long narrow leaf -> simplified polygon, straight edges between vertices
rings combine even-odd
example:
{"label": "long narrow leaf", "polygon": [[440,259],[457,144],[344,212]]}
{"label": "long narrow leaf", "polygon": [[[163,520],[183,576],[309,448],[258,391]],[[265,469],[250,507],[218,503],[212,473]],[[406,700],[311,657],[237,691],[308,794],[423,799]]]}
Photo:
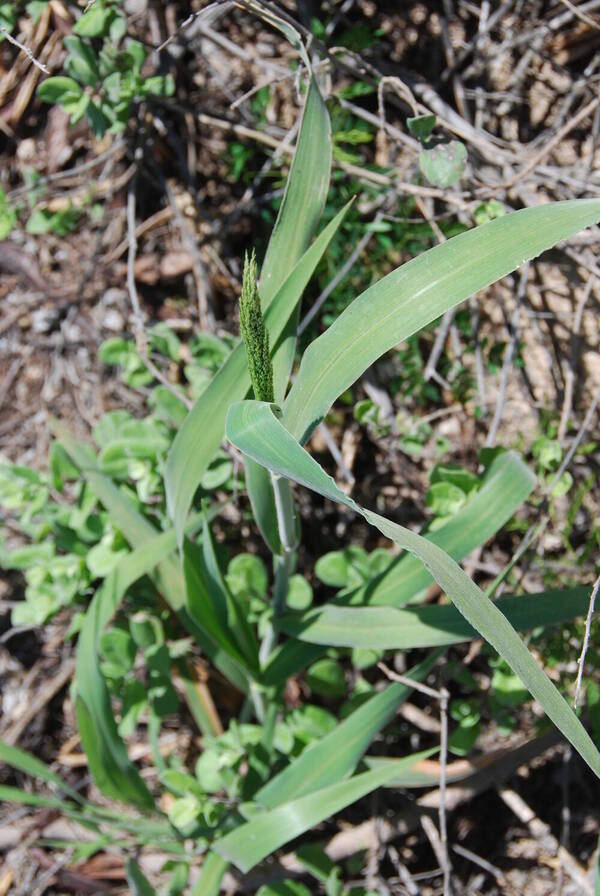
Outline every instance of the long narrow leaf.
{"label": "long narrow leaf", "polygon": [[[165,485],[169,512],[181,544],[185,521],[201,479],[223,439],[227,409],[231,403],[244,398],[251,389],[244,344],[238,343],[187,416],[177,434],[168,454],[165,471]],[[270,337],[272,350],[277,346],[286,323],[292,313],[324,252],[338,229],[349,207],[349,202],[321,233],[297,263],[267,309],[265,317]]]}
{"label": "long narrow leaf", "polygon": [[[267,309],[278,291],[310,243],[323,211],[329,186],[332,156],[332,138],[329,114],[314,77],[311,77],[296,148],[279,213],[269,242],[261,270],[260,291],[263,308]],[[280,548],[272,483],[265,470],[248,458],[246,465],[246,484],[254,515],[262,535],[272,552],[279,553]],[[295,353],[300,306],[297,302],[286,324],[273,356],[273,373],[275,400],[282,401],[286,393]],[[299,39],[298,33],[282,20],[275,27],[282,28],[288,39]]]}
{"label": "long narrow leaf", "polygon": [[38,758],[19,748],[8,744],[0,739],[0,761],[11,767],[28,775],[52,785],[77,800],[81,800],[81,796],[68,785],[61,777]]}
{"label": "long narrow leaf", "polygon": [[94,814],[94,808],[88,804],[84,806],[55,797],[50,797],[29,792],[23,789],[15,787],[0,785],[0,803],[11,803],[55,810],[65,817],[71,819],[81,825],[86,826],[94,830],[99,831],[102,820]]}
{"label": "long narrow leaf", "polygon": [[207,574],[202,549],[186,541],[183,548],[183,566],[190,612],[197,625],[222,649],[241,670],[247,669],[248,663],[241,651],[228,624],[227,609],[220,597],[211,586],[210,579]]}
{"label": "long narrow leaf", "polygon": [[387,767],[391,769],[396,768],[396,775],[383,786],[387,788],[415,788],[436,786],[440,779],[420,766],[421,761],[429,759],[439,748],[433,748],[412,756],[398,759],[394,758],[365,756],[364,764],[370,769]]}
{"label": "long narrow leaf", "polygon": [[[535,479],[522,460],[515,452],[510,451],[496,457],[490,465],[481,488],[456,515],[441,527],[424,536],[446,550],[456,561],[461,561],[473,550],[484,543],[509,519],[531,492]],[[405,554],[392,561],[385,571],[351,592],[340,592],[333,601],[334,605],[376,606],[380,605],[400,607],[417,601],[433,580],[429,572],[413,555]],[[305,636],[304,619],[296,617],[292,619],[283,618],[277,622],[282,629],[303,639],[304,644],[297,640],[288,640],[276,648],[264,670],[263,679],[265,684],[278,686],[292,675],[296,674],[316,659],[323,651],[308,642],[310,635]],[[572,615],[578,615],[580,610],[574,607]]]}
{"label": "long narrow leaf", "polygon": [[300,483],[335,502],[341,503],[360,514],[372,525],[401,548],[409,551],[425,564],[434,578],[466,619],[493,647],[505,660],[540,704],[550,718],[600,778],[600,754],[576,715],[537,663],[500,609],[475,585],[458,565],[438,546],[411,531],[359,506],[339,489],[334,481],[300,445],[275,416],[271,405],[258,402],[242,402],[230,409],[227,422],[227,436],[240,449],[268,468]]}
{"label": "long narrow leaf", "polygon": [[[416,648],[446,646],[470,640],[479,636],[476,630],[453,605],[435,605],[401,609],[389,607],[342,607],[332,604],[327,604],[310,613],[281,616],[277,622],[278,629],[291,636],[315,644],[342,647],[405,650]],[[503,597],[494,604],[517,631],[523,632],[538,627],[565,623],[585,613],[589,604],[589,591],[583,587],[561,591],[552,591],[535,594]]]}
{"label": "long narrow leaf", "polygon": [[[389,686],[382,692],[373,696],[344,720],[330,733],[304,750],[302,754],[258,791],[254,798],[267,808],[273,808],[286,802],[335,783],[351,774],[377,732],[381,730],[394,715],[399,707],[408,697],[413,688],[400,682]],[[431,669],[440,654],[436,653],[407,673],[414,680],[421,681]]]}
{"label": "long narrow leaf", "polygon": [[[260,275],[260,295],[263,306],[266,310],[308,246],[315,232],[324,207],[329,185],[332,153],[332,139],[329,115],[315,79],[311,77],[298,139],[282,203],[267,249]],[[283,401],[294,356],[299,306],[296,302],[294,309],[288,320],[273,359],[275,396],[277,401]]]}
{"label": "long narrow leaf", "polygon": [[[76,440],[60,425],[54,424],[53,428],[71,459],[81,470],[97,497],[109,512],[113,520],[133,548],[141,547],[159,534],[149,521],[138,511],[130,500],[110,479],[99,470],[93,453],[84,445]],[[165,557],[158,565],[152,576],[154,583],[185,628],[195,639],[214,664],[232,684],[244,693],[249,689],[247,679],[228,654],[212,641],[190,615],[187,605],[187,595],[180,564],[172,557]]]}
{"label": "long narrow leaf", "polygon": [[257,16],[282,33],[291,45],[299,54],[307,69],[311,72],[311,66],[309,57],[300,34],[294,26],[273,11],[259,0],[240,0],[240,5],[251,11]]}
{"label": "long narrow leaf", "polygon": [[19,788],[4,785],[0,785],[0,802],[4,802],[15,803],[40,807],[56,809],[60,811],[65,811],[69,809],[69,804],[65,801],[55,797],[47,797],[25,791]]}
{"label": "long narrow leaf", "polygon": [[264,813],[241,825],[225,836],[214,842],[213,847],[216,852],[234,864],[243,872],[247,872],[259,862],[286,843],[345,808],[367,794],[393,779],[396,769],[387,767],[366,772],[304,796]]}
{"label": "long narrow leaf", "polygon": [[279,687],[289,678],[297,674],[323,654],[323,647],[293,638],[275,648],[264,669],[262,679],[264,685]]}
{"label": "long narrow leaf", "polygon": [[245,456],[244,461],[246,486],[251,505],[253,517],[266,544],[273,555],[279,555],[282,550],[278,525],[274,493],[270,476],[266,469]]}
{"label": "long narrow leaf", "polygon": [[231,633],[236,644],[250,669],[257,672],[259,667],[258,642],[253,628],[247,618],[247,612],[238,599],[230,590],[222,575],[217,558],[211,530],[208,520],[205,515],[203,526],[203,533],[202,546],[205,579],[214,601],[218,601],[225,610],[225,615],[221,621]]}
{"label": "long narrow leaf", "polygon": [[[425,535],[428,540],[442,548],[457,561],[461,561],[474,549],[485,544],[511,517],[529,496],[535,484],[535,477],[518,454],[512,450],[496,457],[490,465],[481,488],[445,525]],[[395,559],[385,571],[349,594],[340,595],[335,599],[336,604],[402,606],[410,602],[416,602],[421,594],[432,583],[432,578],[424,566],[412,555],[405,555]]]}
{"label": "long narrow leaf", "polygon": [[98,652],[100,636],[117,609],[130,585],[149,572],[176,548],[175,532],[171,531],[153,538],[140,548],[123,558],[97,591],[88,608],[79,637],[75,680],[77,693],[76,712],[82,744],[88,758],[89,767],[96,784],[105,795],[148,809],[154,807],[154,800],[134,765],[129,760],[125,746],[118,732],[112,709],[110,695],[99,665]]}
{"label": "long narrow leaf", "polygon": [[304,354],[298,376],[285,402],[284,421],[286,428],[303,443],[340,394],[350,387],[376,359],[465,299],[511,272],[526,260],[536,256],[549,247],[600,220],[600,200],[586,199],[548,204],[515,212],[475,228],[431,249],[392,272],[355,299],[327,331],[312,343]]}
{"label": "long narrow leaf", "polygon": [[126,864],[126,871],[127,881],[129,885],[132,896],[157,896],[156,892],[147,879],[141,870],[137,862],[133,859],[129,859]]}
{"label": "long narrow leaf", "polygon": [[205,857],[199,879],[192,888],[190,896],[218,896],[220,890],[220,886],[228,864],[222,857],[213,852],[209,852]]}

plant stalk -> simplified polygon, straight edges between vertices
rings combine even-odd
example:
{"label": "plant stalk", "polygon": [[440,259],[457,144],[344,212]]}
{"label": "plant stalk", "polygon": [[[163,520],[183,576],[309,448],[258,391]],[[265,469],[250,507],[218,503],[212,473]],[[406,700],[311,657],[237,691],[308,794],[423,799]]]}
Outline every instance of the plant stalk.
{"label": "plant stalk", "polygon": [[[297,539],[297,530],[294,504],[289,480],[276,473],[271,473],[271,479],[274,495],[278,529],[282,552],[274,557],[275,577],[273,597],[273,617],[275,618],[285,612],[290,578],[294,571],[296,561]],[[277,636],[274,624],[270,621],[260,647],[259,658],[262,666],[266,663],[276,644]]]}

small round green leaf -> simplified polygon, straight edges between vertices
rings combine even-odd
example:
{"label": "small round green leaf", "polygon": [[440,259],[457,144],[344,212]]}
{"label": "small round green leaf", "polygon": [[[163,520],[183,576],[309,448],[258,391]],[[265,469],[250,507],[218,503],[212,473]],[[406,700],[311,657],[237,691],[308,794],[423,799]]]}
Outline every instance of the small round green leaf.
{"label": "small round green leaf", "polygon": [[309,608],[313,599],[313,592],[311,586],[303,576],[297,574],[290,577],[289,588],[287,598],[287,606],[291,609],[299,611],[305,610]]}
{"label": "small round green leaf", "polygon": [[450,186],[460,179],[465,170],[467,161],[467,149],[461,142],[453,140],[447,143],[441,143],[431,148],[421,150],[419,158],[420,170],[430,184],[438,187],[445,188]]}
{"label": "small round green leaf", "polygon": [[334,660],[326,658],[315,662],[309,669],[306,676],[306,681],[312,691],[320,696],[328,698],[338,698],[343,696],[346,692],[346,684],[344,672],[342,666]]}

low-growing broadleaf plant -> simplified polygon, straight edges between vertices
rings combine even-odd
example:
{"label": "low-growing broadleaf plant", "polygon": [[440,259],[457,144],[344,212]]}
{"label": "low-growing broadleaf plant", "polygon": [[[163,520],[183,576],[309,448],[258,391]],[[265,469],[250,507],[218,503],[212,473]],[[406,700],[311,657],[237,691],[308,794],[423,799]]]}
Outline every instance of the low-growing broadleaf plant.
{"label": "low-growing broadleaf plant", "polygon": [[[86,484],[127,544],[127,554],[112,561],[81,622],[74,693],[80,735],[94,780],[104,795],[129,804],[148,816],[134,818],[95,807],[32,757],[0,744],[0,760],[38,778],[63,796],[37,797],[8,788],[0,790],[1,799],[53,806],[98,831],[124,830],[127,844],[156,844],[173,855],[172,893],[184,891],[191,867],[202,866],[191,893],[216,895],[229,861],[245,872],[270,854],[379,786],[424,786],[418,764],[430,751],[380,763],[365,755],[374,736],[391,720],[412,689],[397,682],[377,691],[363,680],[363,691],[353,694],[342,722],[319,705],[288,710],[282,696],[287,677],[304,672],[315,693],[336,699],[346,691],[338,650],[357,650],[356,668],[391,649],[434,648],[408,677],[423,681],[448,645],[483,635],[599,777],[600,755],[581,723],[516,632],[570,619],[586,609],[584,589],[491,600],[461,570],[458,562],[502,527],[533,489],[535,477],[511,451],[489,457],[482,481],[461,473],[460,499],[448,504],[449,488],[433,490],[442,511],[437,525],[424,537],[363,508],[342,491],[303,447],[336,400],[378,358],[449,310],[549,247],[600,220],[600,200],[583,200],[550,204],[499,217],[454,238],[398,268],[360,295],[305,351],[291,389],[300,297],[344,217],[344,208],[312,242],[324,206],[330,175],[332,143],[328,112],[315,79],[311,75],[295,154],[281,207],[258,280],[254,255],[246,262],[240,313],[243,339],[235,343],[182,422],[168,454],[163,478],[172,529],[160,532],[139,508],[145,492],[129,493],[90,450],[56,427],[62,467],[79,469]],[[300,534],[291,486],[292,480],[357,513],[405,552],[400,558],[368,557],[346,544],[318,565],[317,574],[342,589],[331,603],[312,609],[312,587],[296,571]],[[269,573],[257,557],[241,553],[225,569],[210,529],[219,503],[197,501],[196,492],[226,438],[244,455],[247,488],[255,521],[273,557],[273,596],[268,600]],[[176,670],[191,713],[203,734],[203,746],[193,774],[175,757],[163,758],[157,746],[162,718],[172,707],[171,671]],[[244,700],[241,712],[223,731],[210,702],[200,699],[187,663],[189,643],[200,649]],[[158,809],[159,787],[149,787],[129,757],[124,740],[142,708],[149,712],[149,735],[162,790],[169,796],[168,820]],[[144,609],[107,630],[134,583],[142,581],[187,638],[168,644],[161,620]],[[134,375],[146,376],[124,343],[105,349]],[[125,870],[133,892],[153,892],[139,864],[132,859]],[[141,654],[149,677],[148,700],[131,678],[136,655]],[[433,578],[453,604],[419,606]],[[114,6],[99,3],[94,26],[109,27]],[[7,495],[22,505],[25,486],[7,480]],[[118,725],[110,693],[122,682],[121,720]],[[299,47],[299,35],[268,13],[267,18]],[[453,484],[453,471],[437,471],[434,482]],[[475,716],[457,705],[453,714],[472,723]],[[180,407],[170,421],[184,417]]]}

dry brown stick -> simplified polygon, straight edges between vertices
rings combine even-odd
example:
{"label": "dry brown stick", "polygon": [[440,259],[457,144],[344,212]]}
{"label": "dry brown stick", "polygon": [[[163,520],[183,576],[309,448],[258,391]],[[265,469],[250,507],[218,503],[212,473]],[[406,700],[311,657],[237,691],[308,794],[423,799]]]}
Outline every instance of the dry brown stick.
{"label": "dry brown stick", "polygon": [[[173,217],[173,210],[170,206],[161,209],[135,227],[135,235],[137,239],[154,229],[159,227],[171,221]],[[102,261],[109,264],[117,260],[128,250],[129,244],[129,239],[125,238],[119,244],[104,255]]]}
{"label": "dry brown stick", "polygon": [[571,355],[565,373],[565,384],[564,397],[557,437],[558,441],[562,444],[566,435],[567,428],[572,407],[574,387],[579,357],[581,324],[585,305],[590,295],[594,281],[594,277],[589,277],[581,297],[578,302],[571,332]]}
{"label": "dry brown stick", "polygon": [[202,19],[210,17],[217,9],[222,8],[218,11],[227,12],[234,4],[228,0],[217,0],[200,10],[192,13],[177,27],[175,31],[164,40],[160,45],[155,48],[155,52],[159,53],[163,50],[195,22],[199,24]]}
{"label": "dry brown stick", "polygon": [[124,188],[135,174],[137,165],[133,164],[119,174],[112,177],[105,173],[110,163],[117,160],[112,156],[96,181],[77,186],[71,190],[63,189],[56,195],[44,201],[44,205],[50,212],[61,211],[68,208],[82,209],[88,204],[91,190],[93,188],[94,199],[102,199],[106,202],[117,192]]}
{"label": "dry brown stick", "polygon": [[[192,402],[166,378],[149,357],[147,340],[144,328],[144,323],[135,280],[135,261],[137,250],[136,227],[135,223],[136,207],[136,198],[135,193],[136,177],[130,181],[127,200],[127,225],[129,245],[127,263],[127,288],[133,311],[133,321],[136,344],[140,357],[149,372],[190,410],[192,406]],[[141,148],[135,152],[138,163],[141,158]]]}
{"label": "dry brown stick", "polygon": [[[118,155],[119,157],[125,153],[125,149],[122,137],[118,136],[115,140],[110,148],[92,159],[65,171],[57,172],[43,177],[38,180],[35,185],[36,189],[49,184],[77,177],[78,175],[86,173],[102,164],[113,156]],[[32,191],[32,186],[22,186],[10,191],[7,196],[11,201],[18,197]]]}
{"label": "dry brown stick", "polygon": [[[40,76],[38,68],[34,66],[28,71],[26,76],[21,82],[16,96],[9,108],[6,118],[6,122],[15,127],[20,121],[25,112],[33,94]],[[44,45],[39,56],[53,68],[56,64],[62,52],[62,46],[59,32],[53,32]]]}
{"label": "dry brown stick", "polygon": [[[575,17],[570,9],[556,15],[550,20],[528,29],[511,30],[508,38],[496,47],[493,53],[488,54],[486,61],[489,62],[504,54],[509,50],[515,49],[524,45],[529,45],[536,37],[549,35],[558,31]],[[579,11],[586,13],[594,10],[600,7],[600,0],[588,0],[580,5]],[[465,74],[472,74],[470,67]]]}
{"label": "dry brown stick", "polygon": [[474,353],[476,374],[476,379],[481,409],[485,413],[487,404],[485,381],[485,374],[481,341],[480,336],[480,312],[479,305],[475,297],[471,296],[469,300],[469,304],[471,311],[472,330],[475,349]]}
{"label": "dry brown stick", "polygon": [[16,47],[25,54],[32,64],[45,74],[49,75],[50,71],[47,66],[38,60],[34,55],[31,49],[14,37],[12,35],[6,27],[1,27],[0,32],[5,38],[10,43]]}
{"label": "dry brown stick", "polygon": [[595,610],[595,604],[600,584],[600,575],[596,580],[592,590],[588,612],[586,619],[584,636],[582,650],[578,662],[578,669],[575,694],[574,699],[574,711],[578,706],[581,690],[583,673],[586,656],[590,640],[591,626]]}
{"label": "dry brown stick", "polygon": [[501,373],[500,386],[493,418],[486,440],[486,447],[491,447],[494,443],[501,420],[506,394],[508,375],[513,359],[517,343],[518,323],[522,302],[526,289],[529,272],[529,262],[527,262],[522,269],[516,300],[516,307],[511,322],[510,344],[506,350]]}
{"label": "dry brown stick", "polygon": [[470,115],[466,102],[464,86],[462,80],[455,67],[455,55],[450,36],[449,27],[449,23],[455,16],[452,0],[443,0],[444,15],[441,20],[441,33],[447,65],[448,68],[453,69],[452,80],[452,87],[457,108],[464,120],[470,122]]}
{"label": "dry brown stick", "polygon": [[470,861],[484,870],[493,877],[499,885],[504,887],[506,884],[506,880],[501,870],[489,862],[468,849],[459,845],[454,844],[452,848],[454,852]]}
{"label": "dry brown stick", "polygon": [[335,462],[341,477],[350,485],[354,485],[355,478],[345,462],[341,452],[334,440],[326,424],[322,422],[316,427],[323,438],[327,447]]}
{"label": "dry brown stick", "polygon": [[451,896],[451,866],[448,849],[446,803],[448,745],[448,710],[449,694],[446,688],[442,686],[438,691],[420,682],[390,670],[384,663],[380,662],[377,666],[386,676],[389,680],[401,683],[413,688],[419,692],[438,701],[440,706],[440,770],[439,835],[432,820],[423,815],[421,822],[443,871],[444,885],[444,896]]}
{"label": "dry brown stick", "polygon": [[[510,777],[520,767],[551,749],[555,749],[561,742],[561,734],[555,729],[551,729],[547,734],[527,740],[517,746],[512,746],[479,756],[471,760],[461,760],[451,763],[448,767],[449,785],[446,794],[447,807],[450,811],[488,789],[497,787]],[[440,802],[440,789],[434,789],[418,799],[418,805],[423,808],[437,809]],[[428,759],[419,763],[419,768],[426,772],[430,772],[434,778],[440,773],[434,769],[437,764]]]}
{"label": "dry brown stick", "polygon": [[[438,328],[432,349],[425,367],[423,375],[426,382],[433,378],[437,379],[437,365],[446,341],[449,332],[452,326],[457,309],[456,307],[448,310],[444,315],[441,323]],[[425,204],[420,198],[415,198],[415,204],[425,218],[432,229],[439,244],[445,242],[446,238],[441,230],[429,213]]]}
{"label": "dry brown stick", "polygon": [[[17,57],[14,64],[3,74],[0,80],[0,107],[4,105],[4,101],[7,95],[23,78],[23,73],[25,64],[21,65],[23,61],[21,57]],[[29,34],[26,38],[30,46],[29,48],[34,55],[40,52],[40,48],[42,48],[42,53],[46,52],[46,47],[41,46],[46,37],[50,20],[50,9],[48,4],[43,11],[39,19],[37,28],[34,35]],[[48,60],[47,59],[43,61],[44,66]]]}
{"label": "dry brown stick", "polygon": [[231,41],[223,35],[206,26],[201,23],[193,23],[190,29],[194,38],[197,33],[224,49],[233,55],[266,70],[276,77],[289,75],[289,68],[270,62],[259,55],[253,55],[243,47]]}
{"label": "dry brown stick", "polygon": [[444,849],[444,844],[441,835],[439,834],[433,821],[428,815],[422,815],[420,821],[423,829],[430,843],[438,863],[444,872],[443,896],[452,896],[450,881],[450,872],[449,859],[447,853]]}
{"label": "dry brown stick", "polygon": [[300,322],[297,330],[299,337],[319,312],[322,306],[331,294],[350,271],[364,250],[375,234],[375,227],[382,219],[385,211],[381,208],[376,214],[373,220],[373,228],[366,231],[361,238],[345,262],[322,291]]}
{"label": "dry brown stick", "polygon": [[48,680],[37,690],[35,696],[27,704],[25,711],[3,730],[2,739],[11,746],[16,745],[25,729],[32,721],[72,677],[75,667],[75,659],[63,659],[57,675]]}
{"label": "dry brown stick", "polygon": [[600,30],[600,24],[590,16],[587,15],[579,9],[569,0],[558,0],[566,7],[581,21],[587,24],[596,30]]}
{"label": "dry brown stick", "polygon": [[21,368],[29,356],[31,349],[18,356],[13,360],[5,377],[0,387],[0,409],[1,409],[8,393]]}
{"label": "dry brown stick", "polygon": [[196,287],[199,322],[201,329],[208,330],[214,332],[216,325],[214,313],[212,291],[196,241],[187,224],[177,204],[176,198],[167,180],[158,166],[153,166],[167,197],[182,238],[192,257],[193,270]]}
{"label": "dry brown stick", "polygon": [[545,490],[545,496],[549,495],[553,490],[570,463],[581,441],[591,422],[600,401],[600,384],[599,384],[587,413],[565,457],[550,483]]}
{"label": "dry brown stick", "polygon": [[342,108],[349,110],[352,114],[361,119],[366,121],[380,129],[384,129],[388,136],[405,145],[415,153],[418,153],[420,145],[416,139],[390,124],[382,114],[377,115],[341,97],[337,97],[336,100]]}
{"label": "dry brown stick", "polygon": [[596,96],[589,102],[549,140],[547,144],[537,153],[533,157],[530,161],[511,178],[498,186],[503,188],[510,189],[519,181],[536,168],[536,166],[560,144],[564,138],[600,105],[600,96]]}
{"label": "dry brown stick", "polygon": [[581,889],[580,893],[593,896],[594,890],[593,885],[588,878],[585,870],[564,846],[560,845],[547,825],[539,819],[533,810],[515,791],[507,787],[498,791],[500,796],[505,804],[528,828],[543,849],[551,849],[563,863],[566,870]]}
{"label": "dry brown stick", "polygon": [[[334,160],[337,167],[358,178],[380,186],[394,186],[399,193],[442,199],[448,203],[464,210],[469,209],[469,204],[458,195],[445,190],[413,184],[398,180],[392,176],[368,170],[352,164]],[[200,112],[196,117],[200,123],[226,131],[244,139],[252,140],[291,156],[295,154],[295,146],[286,146],[284,142],[255,129]]]}
{"label": "dry brown stick", "polygon": [[408,870],[401,860],[398,850],[392,845],[390,844],[387,849],[387,853],[395,868],[400,880],[410,896],[419,896],[419,890]]}
{"label": "dry brown stick", "polygon": [[[477,32],[473,38],[461,51],[457,56],[453,68],[447,68],[442,74],[440,79],[443,84],[453,75],[455,70],[460,67],[473,52],[478,49],[478,45],[482,40],[496,25],[515,3],[515,0],[505,0],[493,14],[488,16],[484,22],[480,22],[480,26]],[[482,2],[482,11],[485,5]]]}
{"label": "dry brown stick", "polygon": [[573,103],[587,90],[594,85],[594,73],[600,63],[600,54],[596,54],[581,73],[580,77],[574,82],[570,90],[564,98],[553,123],[553,127],[557,130],[561,128],[570,112]]}

